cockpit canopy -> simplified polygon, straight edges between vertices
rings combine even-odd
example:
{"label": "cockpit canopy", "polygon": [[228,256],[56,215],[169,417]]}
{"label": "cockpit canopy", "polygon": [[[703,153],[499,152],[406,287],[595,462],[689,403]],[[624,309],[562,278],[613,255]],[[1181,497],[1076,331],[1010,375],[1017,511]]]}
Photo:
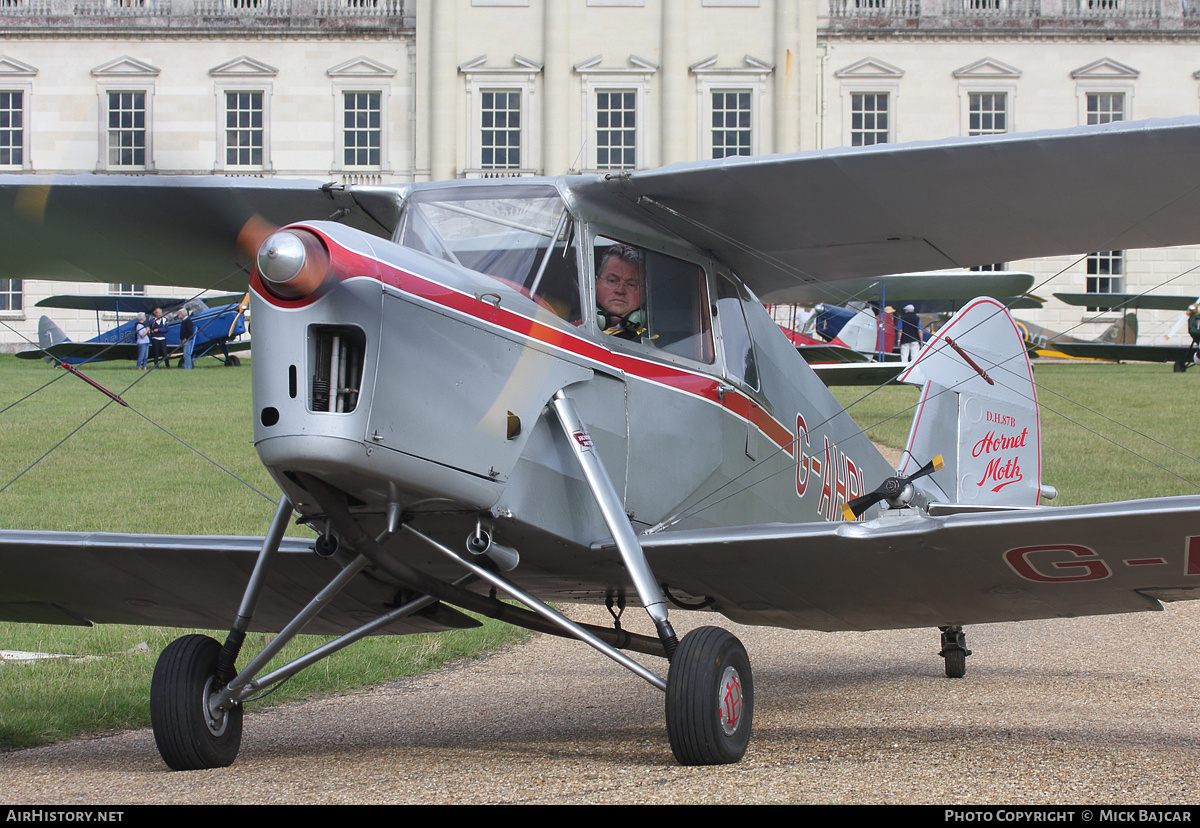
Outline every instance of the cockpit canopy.
{"label": "cockpit canopy", "polygon": [[534,185],[527,187],[507,187],[501,192],[491,188],[453,188],[414,192],[407,200],[394,238],[400,244],[518,286],[570,322],[581,319],[578,286],[578,258],[574,243],[574,227],[559,192],[552,186]]}

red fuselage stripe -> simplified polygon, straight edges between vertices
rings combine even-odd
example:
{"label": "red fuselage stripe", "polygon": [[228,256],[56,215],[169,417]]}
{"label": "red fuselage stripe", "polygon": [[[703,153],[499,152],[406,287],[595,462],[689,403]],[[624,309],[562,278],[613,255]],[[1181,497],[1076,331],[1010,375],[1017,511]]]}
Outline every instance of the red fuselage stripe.
{"label": "red fuselage stripe", "polygon": [[[401,291],[523,336],[601,364],[618,371],[698,397],[720,406],[757,427],[775,444],[790,455],[794,455],[794,435],[759,405],[740,391],[728,390],[722,395],[718,390],[721,384],[717,379],[672,366],[613,351],[584,338],[481,300],[420,276],[343,248],[324,234],[320,234],[330,252],[332,269],[346,278],[373,278]],[[262,289],[255,272],[252,283],[264,300],[283,308],[295,308],[308,303],[281,300]]]}

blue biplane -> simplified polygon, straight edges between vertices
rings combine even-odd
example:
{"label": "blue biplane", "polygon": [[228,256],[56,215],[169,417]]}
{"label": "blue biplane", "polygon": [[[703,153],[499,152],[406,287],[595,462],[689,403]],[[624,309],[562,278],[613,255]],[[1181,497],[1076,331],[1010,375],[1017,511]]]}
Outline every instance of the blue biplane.
{"label": "blue biplane", "polygon": [[135,334],[136,314],[143,313],[149,318],[156,307],[172,320],[167,331],[168,355],[178,355],[181,348],[177,311],[182,308],[188,312],[196,331],[193,360],[210,355],[230,366],[240,365],[239,357],[230,352],[250,349],[249,341],[234,341],[246,333],[245,314],[247,303],[243,294],[226,294],[212,297],[187,299],[139,296],[73,295],[52,296],[38,302],[36,306],[95,311],[99,330],[101,313],[134,314],[133,318],[85,342],[72,342],[48,316],[42,316],[39,322],[39,348],[17,353],[18,358],[31,359],[46,358],[69,364],[77,364],[113,360],[137,360]]}

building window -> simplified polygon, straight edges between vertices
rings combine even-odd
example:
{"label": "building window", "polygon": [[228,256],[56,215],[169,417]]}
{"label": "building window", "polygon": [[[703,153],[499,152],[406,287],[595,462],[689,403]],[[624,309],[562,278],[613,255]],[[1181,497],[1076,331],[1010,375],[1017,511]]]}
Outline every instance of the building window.
{"label": "building window", "polygon": [[[1100,251],[1089,255],[1086,264],[1086,293],[1112,294],[1123,292],[1123,251]],[[1102,309],[1089,307],[1088,312],[1096,312]]]}
{"label": "building window", "polygon": [[969,270],[973,272],[992,272],[1007,271],[1007,263],[1001,262],[974,266],[970,267]]}
{"label": "building window", "polygon": [[0,165],[11,166],[19,166],[24,164],[24,96],[22,91],[0,91]]}
{"label": "building window", "polygon": [[604,90],[596,92],[596,135],[597,169],[633,169],[636,165],[636,148],[637,132],[636,125],[637,93],[631,90]]}
{"label": "building window", "polygon": [[712,96],[712,157],[716,159],[732,156],[750,155],[752,133],[751,92],[747,90],[713,91]]}
{"label": "building window", "polygon": [[226,166],[245,166],[262,167],[264,155],[264,96],[262,91],[226,91],[225,96],[225,122]]}
{"label": "building window", "polygon": [[1116,121],[1123,121],[1125,117],[1125,98],[1124,93],[1087,93],[1086,97],[1087,117],[1087,124],[1103,124]]}
{"label": "building window", "polygon": [[145,91],[109,91],[108,98],[107,158],[109,167],[145,167],[147,142],[146,97]]}
{"label": "building window", "polygon": [[851,98],[851,146],[866,146],[889,142],[889,93],[852,93]]}
{"label": "building window", "polygon": [[517,169],[521,167],[521,91],[483,91],[481,95],[481,168],[486,169]]}
{"label": "building window", "polygon": [[22,280],[18,279],[0,279],[0,311],[20,311],[23,309]]}
{"label": "building window", "polygon": [[379,167],[381,163],[382,129],[381,92],[345,92],[344,97],[343,165],[350,167]]}
{"label": "building window", "polygon": [[969,112],[968,135],[974,136],[1006,133],[1008,129],[1007,114],[1007,94],[987,92],[975,93],[969,93]]}
{"label": "building window", "polygon": [[144,295],[144,285],[128,283],[109,283],[109,295],[134,296],[140,296]]}

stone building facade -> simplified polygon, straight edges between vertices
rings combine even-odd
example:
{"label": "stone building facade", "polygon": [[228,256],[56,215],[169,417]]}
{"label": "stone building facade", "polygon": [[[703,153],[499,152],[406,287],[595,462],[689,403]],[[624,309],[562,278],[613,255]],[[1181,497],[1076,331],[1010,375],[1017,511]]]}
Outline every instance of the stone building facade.
{"label": "stone building facade", "polygon": [[[0,0],[0,172],[282,176],[373,183],[649,168],[693,159],[1063,127],[1098,121],[1196,114],[1200,109],[1200,17],[1181,0]],[[1086,290],[1200,294],[1197,253],[1190,248],[1161,251],[1098,251],[1094,258],[1002,263],[1036,273],[1039,295]],[[35,338],[40,297],[105,287],[11,279],[0,270],[0,347],[17,348],[22,337]],[[1050,301],[1030,321],[1084,335],[1097,334],[1111,318]],[[95,315],[55,311],[55,317],[74,338],[95,335]],[[1142,312],[1145,337],[1168,332],[1179,314]],[[156,286],[113,285],[109,289],[178,294]]]}

